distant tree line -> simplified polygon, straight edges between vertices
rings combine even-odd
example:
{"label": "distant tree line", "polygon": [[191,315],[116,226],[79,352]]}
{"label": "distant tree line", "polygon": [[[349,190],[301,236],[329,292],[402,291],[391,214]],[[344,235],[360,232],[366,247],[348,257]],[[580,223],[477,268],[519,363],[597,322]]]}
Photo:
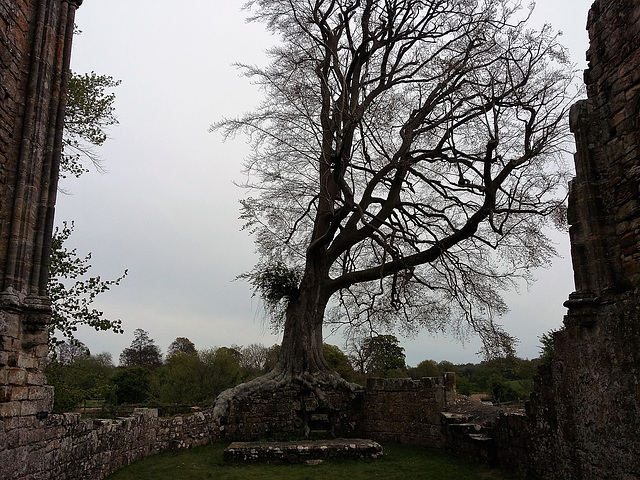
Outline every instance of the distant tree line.
{"label": "distant tree line", "polygon": [[[82,405],[95,405],[107,408],[125,405],[170,406],[185,408],[211,406],[220,392],[269,372],[276,364],[280,350],[279,344],[268,347],[256,343],[245,346],[216,347],[200,350],[186,337],[178,337],[169,346],[165,357],[148,332],[137,328],[130,346],[122,350],[117,367],[109,353],[91,355],[87,347],[76,340],[59,343],[52,353],[52,360],[46,370],[48,380],[55,388],[55,411],[67,411]],[[445,361],[424,360],[414,367],[406,366],[404,349],[394,335],[381,335],[352,341],[345,352],[335,345],[324,344],[323,351],[329,365],[347,381],[364,384],[367,377],[410,377],[415,379],[438,376],[446,372],[456,372],[458,392],[466,395],[481,394],[495,402],[507,402],[525,398],[530,393],[534,374],[541,360],[524,360],[517,358],[504,358],[473,364],[455,364]]]}

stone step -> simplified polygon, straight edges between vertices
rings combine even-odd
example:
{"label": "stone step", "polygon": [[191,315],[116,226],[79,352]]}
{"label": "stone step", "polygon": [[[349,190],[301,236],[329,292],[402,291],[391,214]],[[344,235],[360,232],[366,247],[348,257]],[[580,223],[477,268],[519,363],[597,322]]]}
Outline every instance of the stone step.
{"label": "stone step", "polygon": [[473,416],[468,414],[464,414],[448,412],[442,412],[441,415],[444,423],[449,424],[460,424],[469,423],[473,418]]}
{"label": "stone step", "polygon": [[336,437],[335,436],[331,430],[319,429],[313,429],[309,431],[308,438],[311,440],[326,440],[333,439]]}
{"label": "stone step", "polygon": [[484,429],[481,425],[473,423],[457,423],[448,425],[449,428],[457,430],[460,430],[465,433],[474,434],[480,433]]}
{"label": "stone step", "polygon": [[303,441],[283,442],[233,442],[223,451],[223,460],[227,463],[290,463],[313,462],[330,459],[346,459],[381,458],[383,454],[383,449],[378,443],[371,440],[361,439],[335,439],[333,440]]}
{"label": "stone step", "polygon": [[468,435],[471,440],[479,442],[490,442],[494,439],[493,438],[486,434],[482,433],[470,433]]}

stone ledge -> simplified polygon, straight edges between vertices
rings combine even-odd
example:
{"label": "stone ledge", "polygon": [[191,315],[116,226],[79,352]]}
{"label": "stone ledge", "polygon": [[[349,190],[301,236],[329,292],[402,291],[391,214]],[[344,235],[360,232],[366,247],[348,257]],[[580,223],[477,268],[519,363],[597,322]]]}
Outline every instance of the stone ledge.
{"label": "stone ledge", "polygon": [[331,459],[352,459],[379,458],[383,456],[383,449],[378,443],[371,440],[359,439],[335,439],[333,440],[307,441],[277,442],[233,442],[224,450],[223,459],[225,463],[290,463],[313,462]]}

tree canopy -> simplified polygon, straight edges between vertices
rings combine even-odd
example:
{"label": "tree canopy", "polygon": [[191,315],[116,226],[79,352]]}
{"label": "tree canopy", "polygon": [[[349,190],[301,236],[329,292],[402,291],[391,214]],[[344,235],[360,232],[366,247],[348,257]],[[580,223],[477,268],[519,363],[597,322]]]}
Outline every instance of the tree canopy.
{"label": "tree canopy", "polygon": [[99,276],[89,276],[91,253],[83,257],[78,256],[76,249],[68,249],[64,243],[70,236],[74,227],[64,222],[61,228],[56,227],[53,235],[51,247],[47,293],[51,301],[52,311],[51,320],[48,327],[49,337],[49,346],[53,347],[61,340],[56,336],[60,334],[68,339],[70,343],[76,342],[74,335],[80,325],[88,326],[100,331],[110,330],[116,333],[123,333],[120,319],[109,319],[105,317],[103,312],[93,307],[93,303],[98,295],[107,291],[112,287],[118,285],[127,274],[126,269],[123,275],[113,280],[104,280]]}
{"label": "tree canopy", "polygon": [[369,376],[388,377],[407,376],[404,348],[400,346],[398,338],[392,335],[379,335],[372,337],[367,337],[357,344],[352,347],[351,357],[353,362],[357,365],[360,372]]}
{"label": "tree canopy", "polygon": [[167,352],[167,357],[169,357],[181,353],[188,355],[197,355],[197,351],[195,345],[188,338],[184,337],[177,337],[169,346]]}
{"label": "tree canopy", "polygon": [[251,197],[242,201],[242,216],[255,239],[261,262],[247,276],[275,316],[275,325],[285,328],[277,372],[295,376],[302,372],[325,372],[328,368],[322,354],[322,325],[334,321],[354,330],[415,332],[420,329],[464,335],[471,329],[483,339],[486,356],[512,354],[514,340],[494,320],[508,309],[500,294],[518,278],[530,279],[531,270],[546,264],[556,252],[544,229],[564,222],[567,172],[563,156],[569,137],[567,121],[574,75],[565,51],[548,25],[537,31],[527,27],[528,13],[518,1],[500,0],[461,1],[439,0],[255,0],[248,3],[253,20],[263,22],[281,41],[268,51],[268,66],[241,65],[244,74],[261,87],[265,98],[253,112],[213,125],[227,136],[246,133],[253,151],[245,163]]}
{"label": "tree canopy", "polygon": [[95,151],[95,147],[101,146],[108,138],[106,131],[108,127],[118,123],[114,108],[115,95],[111,90],[119,85],[120,81],[108,75],[99,75],[94,72],[82,74],[71,72],[68,88],[64,120],[63,147],[63,153],[61,161],[61,174],[63,178],[70,174],[77,177],[89,171],[84,163],[88,160],[98,171],[103,171],[102,160]]}
{"label": "tree canopy", "polygon": [[[127,274],[126,269],[122,275],[114,280],[102,280],[100,276],[89,277],[91,252],[83,258],[79,257],[75,249],[69,249],[65,244],[73,231],[73,223],[62,222],[61,226],[54,229],[49,260],[49,279],[46,291],[52,302],[52,318],[49,327],[49,345],[52,349],[59,340],[55,335],[60,333],[72,342],[76,341],[74,335],[79,325],[86,325],[97,330],[110,330],[116,333],[123,333],[120,320],[106,319],[101,311],[91,307],[98,295],[119,284]],[[64,120],[62,157],[60,167],[60,175],[63,179],[68,174],[78,177],[88,171],[82,160],[89,160],[98,171],[103,171],[101,159],[94,150],[107,140],[106,128],[117,123],[114,113],[115,93],[108,91],[121,83],[108,76],[94,73],[81,75],[71,72],[68,88]]]}
{"label": "tree canopy", "polygon": [[134,332],[134,338],[129,347],[124,349],[120,355],[120,365],[128,367],[133,366],[159,367],[162,363],[162,356],[160,348],[156,345],[154,340],[150,338],[148,332],[142,329],[136,329]]}

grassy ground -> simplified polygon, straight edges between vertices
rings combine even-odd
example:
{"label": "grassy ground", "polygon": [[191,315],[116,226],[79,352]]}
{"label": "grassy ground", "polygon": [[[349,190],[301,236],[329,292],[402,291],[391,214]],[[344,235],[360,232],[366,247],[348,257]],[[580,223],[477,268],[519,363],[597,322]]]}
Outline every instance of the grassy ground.
{"label": "grassy ground", "polygon": [[385,457],[375,460],[329,461],[316,465],[225,465],[222,461],[222,453],[227,444],[218,444],[187,450],[166,452],[144,459],[107,477],[107,480],[249,480],[255,479],[316,480],[346,479],[350,480],[395,479],[409,480],[414,479],[445,480],[508,480],[513,478],[501,471],[460,460],[437,451],[416,447],[389,444],[384,446]]}

